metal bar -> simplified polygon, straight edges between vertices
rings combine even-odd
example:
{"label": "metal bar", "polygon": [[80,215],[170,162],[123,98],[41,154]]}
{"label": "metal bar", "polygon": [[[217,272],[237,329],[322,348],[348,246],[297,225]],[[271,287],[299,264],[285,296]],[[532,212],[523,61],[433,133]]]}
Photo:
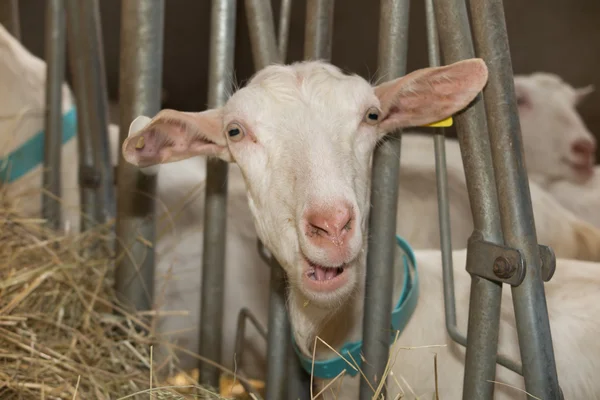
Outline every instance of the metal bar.
{"label": "metal bar", "polygon": [[333,30],[334,0],[307,0],[304,51],[304,59],[318,59],[327,60],[331,59]]}
{"label": "metal bar", "polygon": [[[499,244],[503,244],[496,188],[483,102],[480,94],[474,103],[463,112],[455,116],[456,123],[474,224],[474,232],[470,240],[480,239]],[[468,345],[466,350],[463,389],[463,399],[493,399],[493,394],[496,365],[502,285],[472,274],[468,329]],[[435,13],[440,36],[440,42],[446,63],[451,63],[461,60],[474,57],[474,53],[467,12],[464,0],[438,0],[435,4]],[[449,322],[455,322],[456,317],[454,312]],[[449,329],[450,334],[458,332]],[[494,262],[490,259],[490,266]]]}
{"label": "metal bar", "polygon": [[20,15],[19,10],[18,0],[0,0],[0,23],[7,29],[9,33],[19,41],[21,41]]}
{"label": "metal bar", "polygon": [[[310,376],[302,367],[294,351],[291,340],[288,340],[287,368],[287,399],[302,400],[310,400]],[[287,48],[289,40],[289,29],[292,5],[292,0],[282,0],[281,4],[278,39],[280,62],[285,63],[287,55]],[[287,308],[285,311],[287,320]],[[292,337],[290,332],[288,338]],[[287,322],[289,326],[289,320]]]}
{"label": "metal bar", "polygon": [[484,92],[493,162],[496,179],[497,191],[502,194],[499,199],[502,228],[506,245],[520,249],[525,257],[527,271],[523,282],[518,286],[511,286],[526,389],[529,394],[542,398],[555,399],[562,397],[559,386],[545,296],[528,178],[524,160],[521,131],[516,103],[511,60],[502,0],[471,0],[470,4],[475,42],[480,56],[486,61],[489,71],[489,79]]}
{"label": "metal bar", "polygon": [[287,364],[288,350],[291,346],[290,341],[291,330],[286,310],[286,297],[285,274],[281,266],[275,262],[271,262],[269,310],[267,349],[267,378],[265,396],[266,400],[286,399],[287,377]]}
{"label": "metal bar", "polygon": [[[120,144],[127,138],[130,123],[139,115],[154,116],[160,109],[162,81],[163,35],[165,0],[129,0],[122,2],[119,94],[120,104]],[[116,290],[121,300],[138,310],[146,310],[151,308],[153,304],[154,272],[154,249],[139,240],[140,236],[153,244],[155,239],[154,210],[154,196],[157,177],[145,175],[136,168],[125,162],[120,151],[117,171],[118,179],[117,223],[116,227],[117,241],[116,246],[119,257],[116,267]]]}
{"label": "metal bar", "polygon": [[276,40],[272,9],[270,1],[258,0],[246,0],[245,2],[248,21],[250,39],[255,67],[257,71],[273,63],[280,62],[279,52]]}
{"label": "metal bar", "polygon": [[287,395],[286,399],[299,400],[311,400],[310,391],[310,376],[302,367],[297,357],[293,348],[290,343],[288,350],[288,367]]}
{"label": "metal bar", "polygon": [[[203,242],[202,273],[202,298],[200,314],[200,355],[219,363],[221,359],[223,320],[223,305],[224,297],[226,222],[228,164],[220,160],[207,160],[207,168],[204,219],[205,231]],[[233,67],[235,40],[236,0],[213,0],[211,14],[211,39],[209,65],[209,81],[208,108],[220,107],[225,103],[233,82]],[[200,362],[200,383],[218,388],[220,372],[215,366]]]}
{"label": "metal bar", "polygon": [[[456,342],[467,347],[467,337],[459,331],[456,322],[456,315],[452,255],[452,251],[449,216],[447,186],[444,128],[438,128],[442,134],[435,134],[434,141],[436,160],[436,169],[441,242],[442,263],[443,267],[444,295],[446,326],[449,336]],[[427,29],[429,54],[429,62],[431,66],[440,66],[439,45],[433,5],[433,0],[426,0],[425,4],[426,8]],[[498,353],[497,362],[521,375],[521,365]]]}
{"label": "metal bar", "polygon": [[280,17],[278,31],[278,46],[281,63],[285,63],[286,61],[287,50],[289,39],[289,33],[291,14],[292,4],[292,0],[282,0],[281,2]]}
{"label": "metal bar", "polygon": [[[245,350],[244,343],[246,324],[246,320],[249,320],[256,329],[261,337],[267,342],[267,333],[265,329],[251,312],[248,308],[242,308],[238,315],[236,330],[236,336],[234,350],[234,354],[236,354],[238,363],[242,363],[244,351]],[[244,388],[247,393],[259,397],[258,394],[253,387],[242,379],[240,383]],[[247,378],[246,374],[238,368],[237,374],[243,378]]]}
{"label": "metal bar", "polygon": [[85,231],[97,222],[98,210],[100,208],[102,199],[97,196],[100,183],[100,174],[99,167],[93,144],[93,117],[89,114],[93,111],[89,103],[93,96],[93,90],[89,85],[86,67],[86,55],[87,49],[85,23],[81,17],[81,2],[77,0],[66,0],[67,31],[69,60],[73,77],[73,84],[78,114],[77,118],[78,134],[79,168],[79,180],[81,199],[81,230]]}
{"label": "metal bar", "polygon": [[111,158],[108,129],[108,100],[101,26],[101,19],[98,0],[80,1],[82,25],[86,29],[85,36],[84,62],[89,99],[88,103],[90,110],[85,114],[93,120],[90,125],[97,166],[101,181],[99,207],[96,211],[98,222],[104,222],[115,216],[115,199],[113,170]]}
{"label": "metal bar", "polygon": [[[290,340],[290,327],[285,305],[286,299],[285,274],[278,262],[272,257],[259,240],[257,244],[259,253],[271,268],[268,322],[267,359],[267,378],[265,396],[266,400],[286,399],[288,349],[291,345]],[[247,0],[245,2],[255,69],[260,70],[273,63],[280,62],[282,58],[277,46],[272,10],[269,2],[258,0]]]}
{"label": "metal bar", "polygon": [[45,57],[47,61],[45,126],[43,186],[54,198],[43,194],[42,201],[42,215],[53,229],[59,229],[61,222],[61,204],[56,199],[61,197],[61,166],[62,144],[62,89],[64,81],[66,64],[66,37],[64,0],[47,0],[46,8]]}
{"label": "metal bar", "polygon": [[[371,381],[371,385],[377,385],[384,373],[389,354],[393,284],[391,277],[395,256],[395,241],[397,210],[401,145],[401,131],[399,130],[388,135],[376,148],[373,157],[371,198],[372,208],[369,217],[369,227],[363,325],[363,353],[366,361],[362,364],[365,377]],[[382,0],[380,11],[378,70],[380,79],[389,80],[405,75],[408,44],[409,0]],[[365,378],[360,381],[360,400],[368,400],[373,395],[371,387]]]}

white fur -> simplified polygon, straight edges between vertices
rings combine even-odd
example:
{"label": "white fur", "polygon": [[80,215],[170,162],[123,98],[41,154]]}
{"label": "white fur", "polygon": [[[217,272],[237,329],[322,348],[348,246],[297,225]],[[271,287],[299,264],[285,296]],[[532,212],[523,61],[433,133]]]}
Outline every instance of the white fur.
{"label": "white fur", "polygon": [[[232,121],[244,127],[247,136],[236,142],[229,140],[221,152],[223,159],[234,159],[240,167],[247,185],[250,208],[258,235],[280,261],[290,280],[289,309],[295,337],[301,349],[309,356],[315,335],[320,335],[334,346],[359,338],[361,333],[365,251],[348,245],[352,255],[345,270],[346,284],[334,291],[317,293],[306,288],[302,278],[304,271],[303,254],[313,254],[310,244],[301,245],[298,237],[303,234],[298,219],[307,203],[315,199],[333,199],[344,196],[357,207],[364,245],[369,194],[370,154],[374,147],[378,131],[361,123],[366,108],[380,105],[367,82],[355,76],[345,76],[329,65],[313,62],[284,67],[270,67],[258,73],[247,87],[235,93],[223,109],[223,131],[210,129],[202,125],[190,129],[219,144]],[[566,398],[595,398],[600,391],[595,374],[600,347],[597,343],[599,302],[593,297],[597,291],[597,264],[559,260],[556,275],[546,290],[561,384]],[[417,257],[421,278],[421,294],[418,309],[401,338],[401,345],[433,345],[447,342],[444,326],[439,250],[418,250]],[[403,360],[394,366],[394,374],[403,376],[418,394],[432,390],[433,366],[431,352],[410,351],[402,354]],[[439,349],[440,387],[444,398],[460,398],[462,383],[462,357],[452,358],[447,349]],[[464,270],[465,250],[454,252],[455,276],[460,327],[465,330],[465,312],[468,299],[469,276]],[[500,351],[516,358],[518,350],[514,336],[510,291],[505,288],[503,295],[503,325],[500,337]],[[356,398],[356,381],[344,379],[342,399]],[[520,379],[500,370],[497,379],[523,387]],[[316,358],[330,357],[330,352],[320,347]],[[162,125],[162,134],[169,136],[169,128]],[[499,389],[495,398],[503,398],[504,390]],[[511,398],[524,397],[517,392],[511,392]],[[396,297],[400,285],[396,282]]]}
{"label": "white fur", "polygon": [[593,86],[575,88],[562,80],[558,75],[540,72],[523,76],[519,75],[515,76],[515,89],[517,97],[524,149],[528,172],[530,178],[545,187],[550,183],[557,180],[566,180],[579,183],[584,182],[589,178],[589,168],[584,171],[578,171],[572,165],[588,161],[572,150],[572,145],[578,141],[582,141],[593,147],[596,147],[596,139],[587,128],[578,112],[577,108],[587,95],[593,91]]}
{"label": "white fur", "polygon": [[600,167],[596,166],[594,169],[594,176],[586,182],[581,184],[566,180],[558,180],[549,185],[547,189],[557,200],[562,206],[571,211],[580,218],[587,221],[596,227],[600,227]]}
{"label": "white fur", "polygon": [[600,179],[598,166],[577,171],[570,163],[586,163],[584,158],[572,151],[572,145],[577,141],[586,142],[595,147],[597,141],[586,126],[576,108],[594,89],[592,85],[576,88],[565,82],[557,75],[546,73],[536,73],[528,76],[515,76],[516,95],[520,100],[519,111],[527,166],[530,178],[539,184],[556,198],[559,203],[579,217],[595,226],[600,228]]}

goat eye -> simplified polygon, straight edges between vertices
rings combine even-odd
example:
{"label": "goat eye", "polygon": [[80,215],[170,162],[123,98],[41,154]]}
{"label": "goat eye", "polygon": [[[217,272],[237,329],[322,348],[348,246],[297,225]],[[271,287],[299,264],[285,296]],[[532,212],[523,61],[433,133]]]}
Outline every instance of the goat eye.
{"label": "goat eye", "polygon": [[243,128],[239,125],[235,123],[231,123],[227,128],[227,134],[231,141],[239,141],[243,139],[245,135]]}
{"label": "goat eye", "polygon": [[367,110],[365,122],[366,122],[371,125],[374,125],[378,123],[380,115],[380,111],[376,108],[372,107]]}

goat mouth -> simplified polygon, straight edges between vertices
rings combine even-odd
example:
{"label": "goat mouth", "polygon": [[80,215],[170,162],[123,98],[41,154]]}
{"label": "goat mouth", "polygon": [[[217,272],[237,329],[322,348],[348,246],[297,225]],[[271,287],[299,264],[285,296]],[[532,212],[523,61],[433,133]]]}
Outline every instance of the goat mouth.
{"label": "goat mouth", "polygon": [[303,275],[305,284],[310,290],[321,292],[326,292],[333,291],[343,286],[347,280],[347,272],[348,264],[345,263],[338,266],[324,266],[313,262],[305,258],[307,264]]}
{"label": "goat mouth", "polygon": [[592,174],[594,170],[594,166],[593,163],[587,163],[575,162],[569,161],[571,162],[568,162],[569,167],[578,174],[587,176]]}

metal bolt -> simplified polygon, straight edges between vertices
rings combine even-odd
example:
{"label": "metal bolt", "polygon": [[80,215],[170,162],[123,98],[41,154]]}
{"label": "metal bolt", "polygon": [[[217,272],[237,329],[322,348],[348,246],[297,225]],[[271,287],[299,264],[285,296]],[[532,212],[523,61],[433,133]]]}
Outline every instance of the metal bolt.
{"label": "metal bolt", "polygon": [[512,277],[516,270],[516,267],[508,259],[503,256],[500,256],[495,259],[493,266],[493,272],[498,278],[505,279]]}

